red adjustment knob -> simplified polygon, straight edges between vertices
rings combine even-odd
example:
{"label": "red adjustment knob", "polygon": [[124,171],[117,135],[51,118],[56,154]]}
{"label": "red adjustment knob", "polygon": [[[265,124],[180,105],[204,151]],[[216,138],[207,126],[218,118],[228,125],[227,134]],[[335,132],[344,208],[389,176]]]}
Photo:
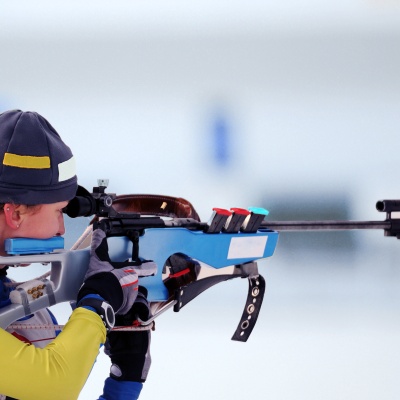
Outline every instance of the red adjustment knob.
{"label": "red adjustment knob", "polygon": [[224,227],[222,231],[228,233],[238,233],[245,219],[250,213],[251,212],[247,210],[242,208],[231,208],[232,214],[227,220]]}
{"label": "red adjustment knob", "polygon": [[207,233],[220,233],[227,220],[231,215],[232,214],[229,210],[218,208],[213,208],[213,213],[208,223],[208,226]]}

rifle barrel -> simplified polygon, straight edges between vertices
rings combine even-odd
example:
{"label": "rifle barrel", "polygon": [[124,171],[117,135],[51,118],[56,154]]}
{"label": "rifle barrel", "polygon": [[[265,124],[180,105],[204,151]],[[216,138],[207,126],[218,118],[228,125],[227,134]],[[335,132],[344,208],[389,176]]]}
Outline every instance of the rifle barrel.
{"label": "rifle barrel", "polygon": [[391,228],[391,222],[387,220],[385,221],[331,221],[327,220],[325,221],[263,221],[260,227],[278,231],[300,231],[323,230],[345,230],[368,229],[382,229],[387,230]]}

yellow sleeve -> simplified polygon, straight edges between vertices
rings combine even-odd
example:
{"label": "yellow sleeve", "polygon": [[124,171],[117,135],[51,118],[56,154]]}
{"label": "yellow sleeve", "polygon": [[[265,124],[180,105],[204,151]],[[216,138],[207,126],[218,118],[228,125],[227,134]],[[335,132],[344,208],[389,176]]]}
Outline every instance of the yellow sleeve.
{"label": "yellow sleeve", "polygon": [[85,383],[92,368],[99,351],[99,347],[105,341],[106,331],[100,317],[95,313],[87,309],[77,308],[72,314],[67,324],[55,340],[43,349],[22,342],[4,330],[0,328],[0,393],[22,400],[51,399],[76,399]]}

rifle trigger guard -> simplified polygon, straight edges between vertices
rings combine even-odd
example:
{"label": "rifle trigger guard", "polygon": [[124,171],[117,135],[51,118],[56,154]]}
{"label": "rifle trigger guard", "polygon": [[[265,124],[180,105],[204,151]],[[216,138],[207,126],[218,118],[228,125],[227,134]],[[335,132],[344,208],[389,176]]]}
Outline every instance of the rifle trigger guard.
{"label": "rifle trigger guard", "polygon": [[237,328],[234,334],[231,339],[237,341],[246,342],[250,335],[257,321],[258,316],[261,308],[265,291],[265,279],[260,275],[248,276],[249,287],[247,298],[243,313]]}

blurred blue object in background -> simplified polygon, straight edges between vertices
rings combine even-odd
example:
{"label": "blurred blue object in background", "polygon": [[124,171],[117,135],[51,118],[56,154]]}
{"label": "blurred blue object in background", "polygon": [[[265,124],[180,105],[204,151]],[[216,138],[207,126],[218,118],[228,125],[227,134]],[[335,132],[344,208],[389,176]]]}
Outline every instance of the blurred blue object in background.
{"label": "blurred blue object in background", "polygon": [[230,162],[231,158],[231,130],[228,121],[227,116],[220,112],[219,111],[214,118],[213,122],[212,133],[214,145],[213,153],[214,155],[214,159],[217,165],[223,167],[227,166]]}

